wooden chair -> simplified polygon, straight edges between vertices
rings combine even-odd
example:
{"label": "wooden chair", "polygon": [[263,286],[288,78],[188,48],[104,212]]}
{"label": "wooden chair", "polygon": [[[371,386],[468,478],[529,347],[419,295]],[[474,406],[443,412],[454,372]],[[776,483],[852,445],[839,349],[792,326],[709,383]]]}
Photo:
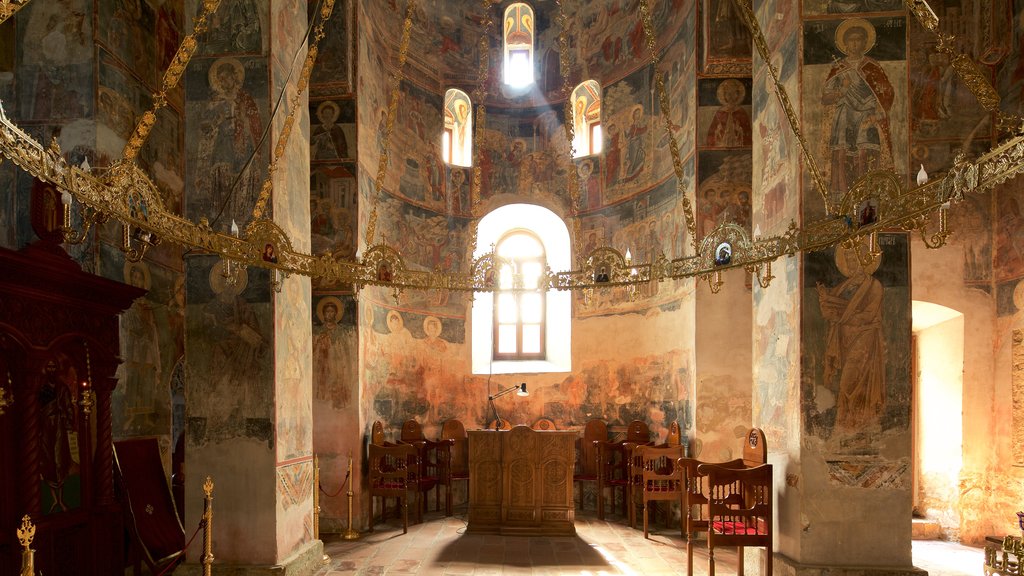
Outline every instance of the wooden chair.
{"label": "wooden chair", "polygon": [[605,488],[609,489],[612,502],[613,510],[616,490],[621,491],[623,506],[623,512],[625,516],[629,494],[628,489],[630,480],[629,471],[629,462],[633,443],[600,441],[596,443],[598,455],[598,491],[597,498],[598,518],[604,520],[604,498]]}
{"label": "wooden chair", "polygon": [[630,442],[638,444],[646,444],[650,442],[650,432],[648,424],[641,420],[634,420],[628,425],[625,442]]}
{"label": "wooden chair", "polygon": [[539,418],[532,424],[531,429],[536,430],[542,431],[555,430],[557,429],[553,420],[546,418]]}
{"label": "wooden chair", "polygon": [[502,430],[511,430],[512,428],[511,422],[505,419],[501,419],[499,426],[497,420],[491,420],[488,424],[486,429],[491,430],[495,430],[496,428]]}
{"label": "wooden chair", "polygon": [[403,535],[408,531],[408,499],[411,491],[418,500],[418,456],[416,448],[411,445],[394,445],[388,446],[372,443],[368,447],[369,452],[368,469],[371,505],[369,521],[369,530],[373,532],[374,498],[379,496],[382,500],[382,520],[386,516],[387,498],[397,498],[402,509],[403,519]]}
{"label": "wooden chair", "polygon": [[427,498],[424,496],[432,490],[434,491],[435,510],[440,510],[440,487],[445,486],[446,510],[450,508],[451,494],[450,464],[451,456],[451,441],[445,440],[432,441],[425,438],[419,423],[414,420],[408,420],[403,423],[399,444],[406,444],[414,446],[417,451],[419,467],[416,486],[419,493],[417,513],[418,520],[422,521],[422,513],[426,506]]}
{"label": "wooden chair", "polygon": [[708,476],[708,532],[709,576],[715,576],[715,547],[736,546],[738,554],[737,574],[743,576],[743,547],[765,547],[767,556],[765,575],[771,576],[773,565],[772,539],[773,535],[772,528],[773,473],[771,464],[764,464],[751,468],[736,469],[704,464],[699,467],[699,473]]}
{"label": "wooden chair", "polygon": [[[678,421],[673,421],[669,426],[665,444],[667,446],[681,446],[681,430]],[[681,455],[685,457],[685,454]]]}
{"label": "wooden chair", "polygon": [[[577,440],[576,459],[573,480],[575,484],[591,482],[596,486],[598,484],[599,468],[598,448],[595,443],[607,441],[607,424],[601,419],[592,419],[585,424],[582,438]],[[584,495],[582,484],[580,490],[580,509],[583,509]]]}
{"label": "wooden chair", "polygon": [[767,444],[763,431],[757,428],[751,428],[744,438],[742,458],[720,463],[710,463],[690,458],[680,458],[679,463],[683,473],[685,493],[684,497],[687,546],[687,575],[693,575],[693,542],[697,532],[709,532],[709,526],[709,495],[707,478],[699,471],[703,465],[714,465],[725,468],[736,469],[756,467],[767,463]]}
{"label": "wooden chair", "polygon": [[[637,489],[642,500],[644,537],[648,537],[649,508],[651,502],[657,501],[676,502],[683,506],[684,497],[682,468],[677,461],[683,457],[683,446],[640,446],[634,449],[639,454],[640,480]],[[681,514],[680,523],[680,533],[684,532],[685,519]],[[671,517],[670,510],[666,517]]]}
{"label": "wooden chair", "polygon": [[[442,425],[441,434],[441,440],[451,442],[450,455],[450,464],[448,477],[449,481],[449,488],[456,481],[466,481],[468,494],[469,469],[468,460],[468,437],[464,426],[461,421],[453,419],[447,421]],[[446,500],[446,516],[453,516],[451,497]]]}
{"label": "wooden chair", "polygon": [[383,425],[380,421],[374,421],[371,427],[370,444],[382,446],[394,446],[395,444],[386,441]]}

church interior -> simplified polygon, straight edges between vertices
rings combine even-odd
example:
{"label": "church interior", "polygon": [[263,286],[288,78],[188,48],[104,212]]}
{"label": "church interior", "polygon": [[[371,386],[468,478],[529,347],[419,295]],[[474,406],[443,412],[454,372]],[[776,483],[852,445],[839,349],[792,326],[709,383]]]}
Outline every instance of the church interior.
{"label": "church interior", "polygon": [[[534,521],[585,534],[603,505],[625,539],[644,536],[621,511],[635,493],[602,483],[605,453],[643,427],[638,444],[674,445],[678,455],[712,464],[743,459],[758,437],[768,472],[768,544],[746,549],[747,573],[917,575],[911,540],[921,522],[939,539],[981,547],[1024,531],[1024,206],[1024,17],[1022,0],[4,0],[0,10],[0,574],[24,574],[23,518],[34,525],[35,570],[51,576],[123,574],[125,559],[160,559],[202,527],[209,530],[174,562],[178,573],[234,574],[317,574],[328,538],[376,527],[374,547],[400,546],[402,520],[384,519],[370,482],[376,448],[399,451],[411,420],[431,442],[461,424],[460,440],[442,441],[448,494],[427,517],[451,529],[445,509],[504,535]],[[531,441],[530,430],[576,441],[554,467],[551,443],[517,451],[540,459],[537,483],[560,486],[568,505],[532,508],[528,522],[508,508],[474,508],[487,479],[506,496],[527,485],[500,460]],[[687,540],[675,538],[666,573],[684,572]],[[467,482],[452,482],[455,458],[468,458]],[[413,498],[408,539],[425,533]],[[588,458],[596,458],[595,476],[579,483]],[[687,522],[686,506],[676,506],[667,522]]]}

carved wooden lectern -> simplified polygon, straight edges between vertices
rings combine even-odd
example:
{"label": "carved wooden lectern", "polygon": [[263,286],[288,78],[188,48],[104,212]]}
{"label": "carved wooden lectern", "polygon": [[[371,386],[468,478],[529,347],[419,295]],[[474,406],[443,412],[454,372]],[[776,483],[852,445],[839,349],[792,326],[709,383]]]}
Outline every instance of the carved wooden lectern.
{"label": "carved wooden lectern", "polygon": [[573,488],[572,481],[577,433],[573,431],[535,431],[525,426],[517,426],[508,431],[478,430],[469,432],[469,514],[467,531],[511,535],[575,535]]}

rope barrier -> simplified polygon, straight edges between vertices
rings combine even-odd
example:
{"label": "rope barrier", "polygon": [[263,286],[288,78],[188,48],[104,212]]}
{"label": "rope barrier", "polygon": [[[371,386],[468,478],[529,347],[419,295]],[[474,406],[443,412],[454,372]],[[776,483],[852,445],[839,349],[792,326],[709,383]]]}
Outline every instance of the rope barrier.
{"label": "rope barrier", "polygon": [[330,494],[324,490],[323,485],[318,483],[319,491],[324,494],[328,497],[331,498],[338,496],[348,483],[350,475],[350,472],[347,472],[345,478],[341,487],[334,494]]}
{"label": "rope barrier", "polygon": [[[188,548],[205,524],[205,519],[199,521],[199,523],[196,530],[182,549],[179,558],[184,558],[186,552]],[[179,564],[180,563],[176,561],[168,564],[157,576],[163,576]]]}

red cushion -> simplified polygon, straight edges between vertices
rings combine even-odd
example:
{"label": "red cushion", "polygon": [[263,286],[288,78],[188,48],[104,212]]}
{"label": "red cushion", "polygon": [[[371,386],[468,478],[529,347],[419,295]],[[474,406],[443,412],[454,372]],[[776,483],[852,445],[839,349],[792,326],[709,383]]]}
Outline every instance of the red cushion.
{"label": "red cushion", "polygon": [[732,535],[767,535],[766,531],[759,521],[757,526],[748,526],[742,522],[726,521],[713,521],[712,528],[717,534]]}

